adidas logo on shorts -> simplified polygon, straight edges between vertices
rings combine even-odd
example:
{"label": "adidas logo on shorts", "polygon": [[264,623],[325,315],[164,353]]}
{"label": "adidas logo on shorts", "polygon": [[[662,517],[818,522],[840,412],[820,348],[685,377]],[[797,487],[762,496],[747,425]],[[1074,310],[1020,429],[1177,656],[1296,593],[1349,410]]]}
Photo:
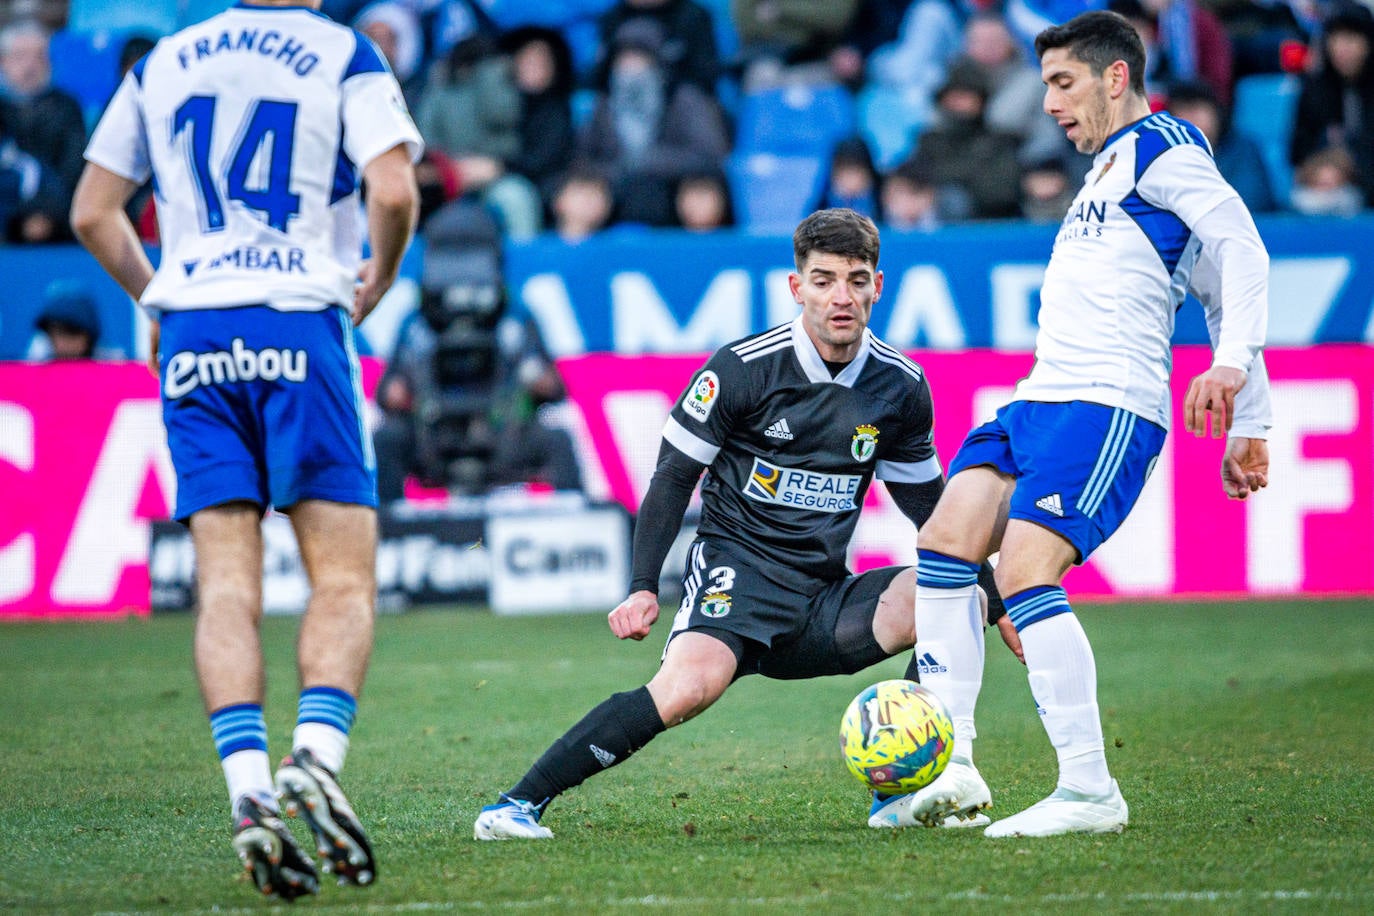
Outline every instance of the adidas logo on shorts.
{"label": "adidas logo on shorts", "polygon": [[795,438],[788,425],[787,419],[783,418],[767,427],[764,433],[765,436],[783,440],[790,441]]}
{"label": "adidas logo on shorts", "polygon": [[1037,507],[1060,518],[1064,517],[1064,510],[1062,504],[1060,493],[1054,493],[1037,500],[1035,504]]}

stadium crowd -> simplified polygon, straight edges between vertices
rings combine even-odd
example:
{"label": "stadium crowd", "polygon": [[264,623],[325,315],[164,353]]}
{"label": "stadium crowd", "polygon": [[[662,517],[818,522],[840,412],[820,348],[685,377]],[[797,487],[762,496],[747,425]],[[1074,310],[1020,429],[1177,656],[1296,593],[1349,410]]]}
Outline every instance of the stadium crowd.
{"label": "stadium crowd", "polygon": [[[957,221],[993,219],[1060,220],[1085,163],[1041,109],[1042,85],[1028,45],[1042,27],[1103,4],[1131,19],[1147,44],[1150,103],[1196,123],[1212,142],[1220,169],[1254,211],[1348,216],[1374,205],[1374,14],[1356,0],[730,0],[324,0],[323,12],[374,39],[399,79],[429,149],[421,166],[422,220],[460,196],[487,205],[511,240],[551,231],[570,241],[631,226],[769,229],[821,206],[852,206],[892,230],[927,230]],[[88,132],[120,76],[159,36],[128,24],[131,3],[31,0],[7,4],[0,33],[0,218],[7,244],[69,241],[66,214]],[[146,240],[157,239],[150,193],[133,202]],[[213,13],[215,3],[180,4]],[[93,30],[105,16],[115,32]]]}

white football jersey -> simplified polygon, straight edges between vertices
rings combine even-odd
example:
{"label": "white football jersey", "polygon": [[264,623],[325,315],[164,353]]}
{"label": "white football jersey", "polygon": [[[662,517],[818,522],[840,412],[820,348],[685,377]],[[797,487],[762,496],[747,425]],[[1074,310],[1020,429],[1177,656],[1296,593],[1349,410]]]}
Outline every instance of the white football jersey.
{"label": "white football jersey", "polygon": [[[1035,367],[1016,387],[1016,399],[1057,402],[1080,400],[1123,408],[1168,429],[1170,414],[1171,339],[1177,309],[1183,304],[1204,246],[1196,231],[1199,221],[1238,195],[1218,173],[1207,140],[1195,126],[1160,111],[1132,124],[1110,137],[1098,154],[1057,235],[1042,285]],[[1227,322],[1218,325],[1217,362],[1249,371],[1263,343],[1267,312],[1267,291],[1262,280],[1226,304]],[[1268,265],[1252,221],[1241,207],[1239,220],[1226,220],[1217,238],[1243,238],[1251,274],[1265,275]]]}
{"label": "white football jersey", "polygon": [[377,155],[404,143],[414,161],[423,149],[394,77],[370,39],[302,7],[237,6],[163,39],[126,76],[91,138],[85,158],[136,183],[153,176],[162,248],[160,265],[140,304],[154,311],[264,303],[281,310],[319,310],[333,304],[350,305],[365,234],[365,219],[358,199],[361,170]]}

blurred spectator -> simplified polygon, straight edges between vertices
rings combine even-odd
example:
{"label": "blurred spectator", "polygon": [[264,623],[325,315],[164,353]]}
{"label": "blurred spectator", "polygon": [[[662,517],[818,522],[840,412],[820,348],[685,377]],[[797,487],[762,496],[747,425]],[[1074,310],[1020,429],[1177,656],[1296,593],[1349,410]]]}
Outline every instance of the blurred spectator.
{"label": "blurred spectator", "polygon": [[118,358],[123,354],[98,347],[101,328],[96,298],[88,286],[80,281],[61,279],[50,282],[45,291],[43,308],[33,323],[37,332],[29,347],[28,358],[34,361],[104,359]]}
{"label": "blurred spectator", "polygon": [[1061,158],[1053,157],[1030,164],[1022,173],[1020,183],[1022,217],[1032,222],[1057,224],[1063,221],[1076,194],[1076,189],[1072,183],[1066,166]]}
{"label": "blurred spectator", "polygon": [[725,176],[719,170],[687,174],[678,182],[675,193],[675,211],[678,225],[691,232],[707,232],[734,226],[733,206]]}
{"label": "blurred spectator", "polygon": [[743,67],[742,86],[746,92],[773,87],[786,82],[829,82],[835,77],[830,68],[830,54],[841,46],[849,25],[859,7],[859,0],[730,0],[730,11],[741,40],[740,58]]}
{"label": "blurred spectator", "polygon": [[538,407],[564,399],[565,388],[532,320],[508,315],[499,226],[480,204],[460,200],[434,216],[428,225],[420,307],[401,323],[393,353],[377,389],[377,400],[385,415],[374,436],[378,473],[378,497],[383,504],[403,498],[406,476],[415,475],[426,483],[472,493],[514,483],[538,483],[559,490],[581,490],[581,477],[570,437],[564,430],[547,426],[539,418]]}
{"label": "blurred spectator", "polygon": [[856,136],[843,140],[837,144],[830,158],[829,167],[819,201],[814,209],[837,208],[849,208],[877,221],[879,208],[879,178],[871,152],[862,138]]}
{"label": "blurred spectator", "polygon": [[1212,147],[1214,159],[1223,178],[1236,189],[1249,209],[1256,214],[1279,209],[1272,182],[1260,148],[1252,139],[1231,129],[1228,114],[1222,107],[1209,87],[1201,83],[1176,85],[1170,92],[1169,111],[1174,115],[1197,126],[1203,133]]}
{"label": "blurred spectator", "polygon": [[21,150],[12,137],[8,136],[0,122],[0,231],[5,241],[21,243],[42,243],[52,241],[61,235],[60,223],[65,223],[64,202],[67,198],[59,182],[37,159]]}
{"label": "blurred spectator", "polygon": [[1328,148],[1343,148],[1353,160],[1358,184],[1362,189],[1367,203],[1374,203],[1374,64],[1371,60],[1371,49],[1374,45],[1374,18],[1366,8],[1351,5],[1344,7],[1327,21],[1321,43],[1322,50],[1319,68],[1305,76],[1297,106],[1290,147],[1290,162],[1299,168],[1317,151]]}
{"label": "blurred spectator", "polygon": [[961,45],[961,19],[952,0],[916,0],[907,10],[895,41],[876,50],[868,60],[868,79],[872,82],[931,100],[943,81],[949,64],[959,52]]}
{"label": "blurred spectator", "polygon": [[545,202],[550,201],[560,175],[574,156],[575,136],[571,107],[571,97],[575,82],[571,53],[566,41],[557,30],[534,26],[514,30],[502,36],[501,45],[511,57],[513,81],[520,97],[519,146],[515,154],[507,160],[509,167],[534,183]]}
{"label": "blurred spectator", "polygon": [[1043,113],[1044,88],[1038,66],[1033,66],[1022,48],[1015,40],[1001,14],[994,11],[980,11],[969,18],[963,30],[963,55],[956,60],[956,65],[970,65],[981,69],[990,91],[983,119],[991,129],[1012,133],[1020,139],[1018,157],[1021,162],[1039,161],[1054,156],[1068,159],[1076,154],[1057,124]]}
{"label": "blurred spectator", "polygon": [[1123,15],[1134,24],[1146,47],[1147,59],[1145,78],[1154,105],[1167,94],[1173,83],[1200,81],[1206,83],[1224,105],[1230,105],[1233,87],[1232,58],[1230,40],[1220,20],[1206,8],[1192,0],[1110,0],[1108,8]]}
{"label": "blurred spectator", "polygon": [[593,73],[592,81],[595,88],[604,90],[608,86],[611,66],[610,53],[620,28],[628,22],[643,19],[655,23],[664,37],[660,55],[671,83],[690,82],[714,96],[720,67],[712,15],[708,10],[693,0],[617,0],[598,21],[601,55]]}
{"label": "blurred spectator", "polygon": [[400,0],[380,0],[362,8],[352,25],[373,41],[386,59],[401,86],[408,105],[413,108],[425,85],[424,61],[425,47],[424,34],[419,14],[411,5]]}
{"label": "blurred spectator", "polygon": [[938,193],[936,185],[929,171],[909,161],[899,166],[883,178],[880,191],[881,199],[882,226],[901,231],[932,231],[939,228],[941,223],[938,207]]}
{"label": "blurred spectator", "polygon": [[418,228],[422,229],[432,215],[449,202],[458,199],[463,189],[462,177],[457,164],[442,152],[427,148],[415,166],[415,173],[420,203]]}
{"label": "blurred spectator", "polygon": [[554,231],[566,242],[574,244],[608,228],[614,215],[614,201],[610,181],[599,171],[590,167],[576,165],[564,174],[555,191],[551,205]]}
{"label": "blurred spectator", "polygon": [[[1019,168],[1016,157],[1019,141],[1014,135],[990,129],[983,119],[989,89],[984,77],[978,68],[962,65],[951,68],[947,79],[937,94],[938,122],[922,133],[912,160],[929,169],[941,192],[951,203],[950,218],[987,219],[1019,216]],[[963,192],[967,205],[959,208],[950,192]]]}
{"label": "blurred spectator", "polygon": [[416,111],[416,122],[426,144],[457,162],[465,193],[476,195],[501,216],[504,232],[514,239],[529,238],[542,229],[542,204],[538,191],[527,177],[508,171],[506,163],[519,157],[522,143],[521,126],[523,98],[513,78],[510,58],[500,52],[494,40],[481,35],[458,42],[440,66],[439,78],[429,86]]}
{"label": "blurred spectator", "polygon": [[623,24],[613,43],[608,89],[600,94],[590,120],[578,141],[579,156],[610,176],[619,220],[657,226],[673,224],[673,188],[678,180],[690,173],[721,168],[731,143],[722,112],[714,99],[692,83],[671,84],[661,57],[663,38],[661,27],[648,19],[635,19]]}
{"label": "blurred spectator", "polygon": [[866,81],[867,59],[880,47],[896,40],[911,0],[859,0],[858,7],[851,19],[839,44],[830,54],[830,70],[834,78],[856,93]]}
{"label": "blurred spectator", "polygon": [[0,104],[0,118],[5,132],[22,150],[35,158],[56,180],[63,195],[55,211],[46,214],[54,223],[47,237],[29,237],[30,242],[70,239],[66,216],[71,197],[84,164],[83,155],[86,139],[85,123],[80,104],[68,94],[51,85],[50,32],[36,20],[20,20],[0,29],[0,73],[4,80],[4,97]]}
{"label": "blurred spectator", "polygon": [[1233,55],[1233,77],[1236,81],[1253,74],[1288,72],[1301,72],[1306,58],[1306,46],[1309,36],[1307,27],[1300,21],[1293,5],[1283,0],[1216,0],[1208,6],[1218,16],[1231,40]]}
{"label": "blurred spectator", "polygon": [[1365,208],[1366,200],[1359,183],[1354,159],[1344,147],[1332,146],[1313,153],[1296,169],[1290,198],[1291,208],[1303,215],[1347,217],[1357,215]]}

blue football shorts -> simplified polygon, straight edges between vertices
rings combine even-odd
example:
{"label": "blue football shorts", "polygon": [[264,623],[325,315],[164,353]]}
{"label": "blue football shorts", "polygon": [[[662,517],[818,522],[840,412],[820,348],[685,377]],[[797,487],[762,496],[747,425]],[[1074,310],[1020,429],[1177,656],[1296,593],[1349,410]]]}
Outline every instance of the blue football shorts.
{"label": "blue football shorts", "polygon": [[363,421],[361,379],[350,319],[340,306],[318,311],[278,311],[261,304],[237,307],[164,312],[161,320],[160,369],[163,415],[178,486],[174,518],[185,523],[198,510],[242,500],[283,510],[306,498],[376,507],[375,458]]}
{"label": "blue football shorts", "polygon": [[950,464],[949,477],[967,468],[988,464],[1017,479],[1010,503],[1009,517],[1026,520],[1055,531],[1075,546],[1080,565],[1121,525],[1137,500],[1156,463],[1166,437],[1166,429],[1124,409],[1080,401],[1062,403],[1014,401],[1000,409],[993,420],[971,430]]}

